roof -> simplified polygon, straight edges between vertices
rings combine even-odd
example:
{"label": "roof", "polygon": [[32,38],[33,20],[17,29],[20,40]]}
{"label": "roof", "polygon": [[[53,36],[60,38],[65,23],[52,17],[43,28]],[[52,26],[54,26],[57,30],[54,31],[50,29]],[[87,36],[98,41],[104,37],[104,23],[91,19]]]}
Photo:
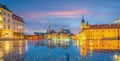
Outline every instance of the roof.
{"label": "roof", "polygon": [[84,28],[83,31],[85,30],[94,29],[114,29],[119,27],[119,25],[117,24],[101,24],[99,25],[89,25],[89,28]]}
{"label": "roof", "polygon": [[54,30],[47,30],[47,33],[56,33],[56,31]]}
{"label": "roof", "polygon": [[20,17],[14,14],[12,16],[13,20],[14,19],[24,23],[24,22],[23,18]]}
{"label": "roof", "polygon": [[7,6],[0,3],[0,8],[2,8],[8,11],[13,12],[7,8]]}
{"label": "roof", "polygon": [[105,29],[114,28],[118,28],[120,26],[117,24],[102,24],[100,25],[90,25],[90,28],[88,29]]}
{"label": "roof", "polygon": [[64,29],[62,30],[68,34],[70,34],[71,33],[69,29]]}

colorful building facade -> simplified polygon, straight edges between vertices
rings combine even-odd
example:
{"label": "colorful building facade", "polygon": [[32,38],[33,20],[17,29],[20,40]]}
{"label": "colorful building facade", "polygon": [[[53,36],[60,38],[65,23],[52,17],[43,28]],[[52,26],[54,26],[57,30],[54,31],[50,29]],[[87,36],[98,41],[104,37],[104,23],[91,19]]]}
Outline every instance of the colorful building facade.
{"label": "colorful building facade", "polygon": [[86,45],[90,44],[89,45],[88,47],[92,49],[120,49],[119,45],[120,47],[120,42],[119,44],[120,40],[119,41],[120,37],[118,36],[120,36],[120,32],[119,28],[120,28],[119,24],[101,24],[93,25],[89,25],[88,22],[86,24],[84,18],[82,18],[82,20],[80,28],[80,32],[78,36],[77,35],[77,39],[81,41],[81,43],[85,43]]}
{"label": "colorful building facade", "polygon": [[0,4],[0,38],[24,38],[24,20],[20,17],[16,15],[11,11],[4,5]]}

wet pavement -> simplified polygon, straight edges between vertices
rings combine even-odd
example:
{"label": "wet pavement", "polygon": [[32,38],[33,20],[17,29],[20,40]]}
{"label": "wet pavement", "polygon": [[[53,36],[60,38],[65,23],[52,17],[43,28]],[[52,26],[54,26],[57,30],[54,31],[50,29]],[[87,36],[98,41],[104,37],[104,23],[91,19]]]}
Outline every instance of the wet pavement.
{"label": "wet pavement", "polygon": [[6,40],[4,41],[0,41],[0,61],[115,61],[115,58],[118,52],[114,50],[115,51],[107,50],[108,51],[104,50],[100,50],[92,51],[85,48],[83,48],[78,45],[73,41],[69,40],[71,41],[56,41],[46,40],[30,41],[26,40],[22,40],[10,41]]}

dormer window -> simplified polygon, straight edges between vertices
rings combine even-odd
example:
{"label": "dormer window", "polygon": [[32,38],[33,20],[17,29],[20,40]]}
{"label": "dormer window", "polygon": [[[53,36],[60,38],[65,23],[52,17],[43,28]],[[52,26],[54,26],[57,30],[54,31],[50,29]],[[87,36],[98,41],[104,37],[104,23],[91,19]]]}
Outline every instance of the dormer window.
{"label": "dormer window", "polygon": [[7,13],[3,12],[2,11],[3,15],[7,15],[5,14]]}
{"label": "dormer window", "polygon": [[10,14],[8,14],[8,17],[10,17]]}
{"label": "dormer window", "polygon": [[8,19],[8,23],[10,23],[10,19]]}

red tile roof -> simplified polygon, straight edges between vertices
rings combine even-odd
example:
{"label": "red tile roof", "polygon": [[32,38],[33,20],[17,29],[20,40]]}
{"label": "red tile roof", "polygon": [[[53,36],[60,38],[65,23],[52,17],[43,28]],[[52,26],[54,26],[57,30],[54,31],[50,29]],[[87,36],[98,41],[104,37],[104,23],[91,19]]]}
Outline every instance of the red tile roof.
{"label": "red tile roof", "polygon": [[103,24],[99,25],[90,25],[90,29],[105,29],[114,28],[118,28],[120,26],[117,24]]}
{"label": "red tile roof", "polygon": [[12,16],[13,20],[14,19],[24,23],[24,22],[23,18],[20,17],[14,14]]}
{"label": "red tile roof", "polygon": [[92,29],[111,29],[118,28],[119,27],[120,29],[120,26],[117,24],[101,24],[99,25],[88,25],[91,27],[87,28],[85,28],[81,31]]}

